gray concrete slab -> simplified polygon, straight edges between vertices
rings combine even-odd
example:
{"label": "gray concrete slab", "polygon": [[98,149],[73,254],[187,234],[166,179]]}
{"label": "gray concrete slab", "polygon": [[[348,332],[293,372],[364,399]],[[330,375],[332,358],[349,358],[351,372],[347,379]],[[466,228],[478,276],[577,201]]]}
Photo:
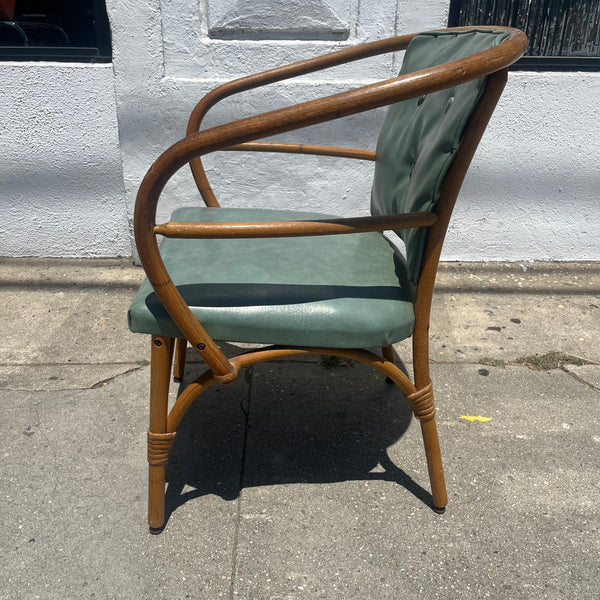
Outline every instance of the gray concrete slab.
{"label": "gray concrete slab", "polygon": [[[250,600],[304,598],[534,598],[587,600],[600,597],[598,527],[600,372],[599,265],[443,265],[434,299],[432,333],[433,374],[450,502],[445,516],[429,509],[428,481],[419,429],[397,391],[363,366],[315,359],[281,361],[256,366],[231,385],[211,388],[189,411],[178,432],[167,473],[167,526],[159,537],[147,533],[145,437],[148,396],[148,339],[127,332],[125,312],[143,273],[123,260],[77,261],[1,259],[0,268],[0,407],[0,451],[2,458],[0,529],[0,599],[60,598],[237,598]],[[191,350],[186,382],[202,370]],[[518,360],[551,351],[557,353],[551,360]],[[397,345],[410,371],[409,347]],[[483,416],[491,421],[470,423],[460,416]]]}
{"label": "gray concrete slab", "polygon": [[[599,493],[597,425],[590,429],[589,416],[598,412],[598,394],[561,371],[533,372],[524,368],[492,369],[488,376],[480,375],[476,366],[436,366],[434,370],[439,408],[439,425],[447,473],[450,505],[443,517],[432,512],[423,500],[423,489],[428,487],[418,424],[407,422],[399,394],[359,366],[337,373],[349,387],[329,385],[331,397],[322,389],[330,374],[314,377],[307,366],[278,366],[257,367],[253,382],[245,485],[242,494],[236,589],[242,598],[289,598],[299,596],[314,598],[397,598],[400,590],[409,598],[595,598],[600,592],[597,580],[599,511],[595,499]],[[462,414],[492,417],[492,421],[471,423],[460,419]]]}
{"label": "gray concrete slab", "polygon": [[[233,550],[237,515],[237,489],[239,485],[244,421],[237,397],[243,397],[243,382],[229,387],[230,400],[222,403],[219,392],[208,392],[204,404],[191,413],[174,448],[169,477],[168,511],[177,513],[161,536],[150,536],[145,522],[147,469],[145,457],[145,431],[147,427],[148,368],[132,373],[95,390],[40,392],[0,392],[3,418],[0,423],[0,449],[4,474],[0,485],[3,508],[0,514],[0,552],[3,564],[0,574],[0,597],[6,600],[84,598],[228,598],[230,594]],[[201,470],[203,486],[196,483],[200,476],[189,456],[206,459]],[[189,429],[209,412],[201,427]],[[227,475],[221,472],[220,462],[227,461]],[[182,502],[199,494],[198,502]],[[180,476],[182,463],[185,467],[186,480]],[[197,485],[193,493],[188,483]]]}
{"label": "gray concrete slab", "polygon": [[132,334],[127,329],[126,311],[143,277],[143,271],[126,259],[75,260],[45,259],[16,259],[0,258],[0,327],[4,335],[0,347],[0,388],[19,389],[45,389],[86,388],[136,367],[149,359],[149,344],[145,337]]}
{"label": "gray concrete slab", "polygon": [[[442,265],[438,275],[432,310],[431,331],[431,359],[440,362],[477,362],[486,358],[509,360],[552,351],[568,353],[600,363],[600,268],[599,263],[531,263],[515,264],[481,263],[450,263]],[[398,345],[403,356],[410,357],[410,345],[405,342]]]}

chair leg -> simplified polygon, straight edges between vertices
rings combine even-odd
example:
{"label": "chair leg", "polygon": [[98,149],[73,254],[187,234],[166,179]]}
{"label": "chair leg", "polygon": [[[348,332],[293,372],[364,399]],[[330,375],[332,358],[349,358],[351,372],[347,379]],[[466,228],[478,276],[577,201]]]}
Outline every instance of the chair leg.
{"label": "chair leg", "polygon": [[[395,354],[394,349],[392,345],[382,347],[382,354],[384,359],[395,365]],[[389,384],[394,384],[393,380],[386,376],[385,382]]]}
{"label": "chair leg", "polygon": [[421,421],[421,427],[427,460],[432,496],[433,509],[437,512],[444,513],[448,501],[442,461],[437,430],[435,419],[425,422]]}
{"label": "chair leg", "polygon": [[385,359],[393,364],[395,364],[395,354],[394,349],[392,345],[387,345],[389,346],[382,347],[382,354],[384,358]]}
{"label": "chair leg", "polygon": [[173,351],[173,338],[158,336],[153,336],[151,351],[151,387],[150,410],[150,424],[148,435],[149,486],[148,497],[148,521],[151,533],[156,533],[162,529],[165,519],[165,481],[166,465],[170,449],[175,437],[175,432],[167,432],[168,400],[170,373]]}
{"label": "chair leg", "polygon": [[424,444],[432,493],[432,499],[433,507],[436,512],[443,512],[447,504],[447,495],[440,448],[435,419],[435,410],[432,385],[431,383],[405,398],[413,410],[415,416],[420,422]]}
{"label": "chair leg", "polygon": [[184,339],[177,339],[175,345],[175,356],[173,370],[173,380],[178,382],[182,381],[185,369],[186,359],[187,339],[183,338]]}

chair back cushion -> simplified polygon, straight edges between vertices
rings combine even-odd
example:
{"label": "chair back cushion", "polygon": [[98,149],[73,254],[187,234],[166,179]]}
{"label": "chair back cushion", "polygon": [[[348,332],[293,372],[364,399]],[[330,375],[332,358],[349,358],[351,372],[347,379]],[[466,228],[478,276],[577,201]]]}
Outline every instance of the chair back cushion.
{"label": "chair back cushion", "polygon": [[[441,187],[456,153],[468,120],[485,88],[485,78],[394,104],[389,107],[377,145],[377,157],[371,203],[371,214],[382,215],[435,210]],[[406,50],[400,76],[463,58],[496,46],[508,36],[508,32],[475,29],[463,32],[437,32],[419,34],[411,42]],[[405,244],[409,275],[414,284],[418,281],[427,233],[426,228],[397,231]]]}

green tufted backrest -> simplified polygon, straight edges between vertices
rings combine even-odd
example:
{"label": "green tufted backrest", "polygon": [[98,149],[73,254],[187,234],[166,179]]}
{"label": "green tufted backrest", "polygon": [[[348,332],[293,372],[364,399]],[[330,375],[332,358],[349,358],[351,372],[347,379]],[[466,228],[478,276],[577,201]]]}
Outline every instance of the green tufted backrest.
{"label": "green tufted backrest", "polygon": [[[371,214],[380,215],[435,210],[442,184],[456,153],[467,122],[485,88],[484,78],[395,104],[389,107],[377,144],[377,157],[371,201]],[[508,32],[475,29],[463,32],[418,34],[408,45],[400,73],[402,75],[463,58],[496,46],[507,36]],[[408,229],[397,232],[405,243],[409,274],[414,284],[418,281],[427,233],[426,229]]]}

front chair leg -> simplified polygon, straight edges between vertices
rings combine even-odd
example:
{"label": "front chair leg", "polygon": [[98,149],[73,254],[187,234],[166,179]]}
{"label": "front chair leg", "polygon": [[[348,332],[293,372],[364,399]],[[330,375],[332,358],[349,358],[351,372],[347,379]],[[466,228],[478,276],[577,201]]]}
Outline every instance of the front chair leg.
{"label": "front chair leg", "polygon": [[165,517],[165,481],[166,465],[170,449],[175,437],[175,432],[167,432],[168,396],[171,365],[173,353],[173,338],[158,336],[153,336],[151,351],[151,387],[150,410],[150,425],[148,433],[149,489],[148,502],[148,521],[151,532],[155,533],[161,530],[164,525]]}
{"label": "front chair leg", "polygon": [[413,410],[415,416],[420,422],[425,449],[431,487],[433,508],[437,512],[443,512],[447,504],[447,495],[440,448],[435,419],[435,410],[432,385],[431,383],[406,397],[407,401]]}

